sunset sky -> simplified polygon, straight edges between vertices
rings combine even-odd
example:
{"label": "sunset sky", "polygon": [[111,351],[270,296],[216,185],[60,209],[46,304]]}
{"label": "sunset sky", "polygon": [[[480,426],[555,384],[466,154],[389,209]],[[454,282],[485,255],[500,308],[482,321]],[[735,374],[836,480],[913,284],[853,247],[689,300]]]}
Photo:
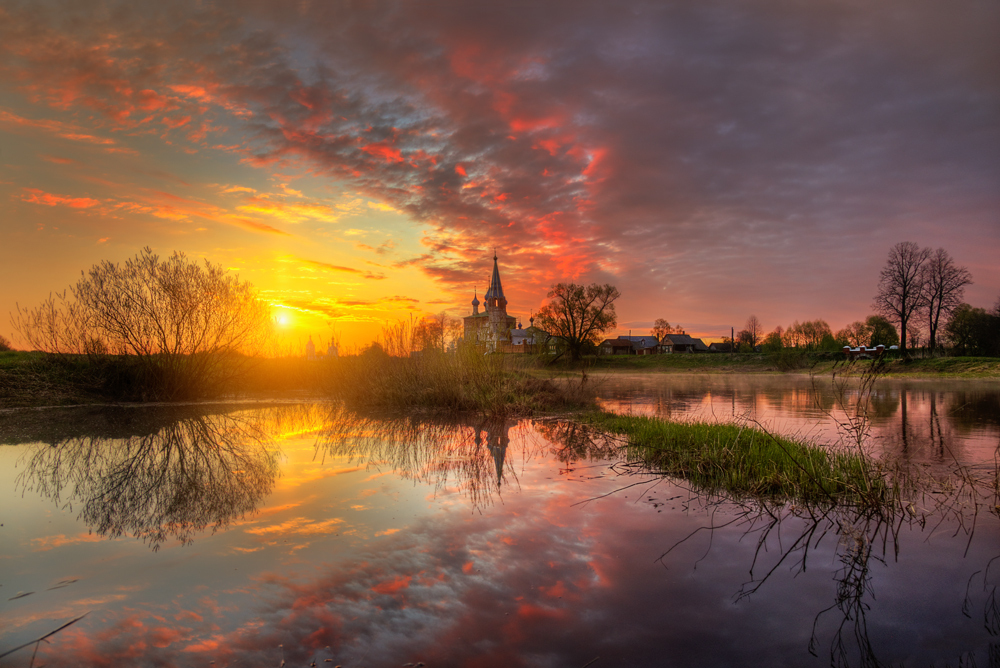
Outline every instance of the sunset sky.
{"label": "sunset sky", "polygon": [[18,342],[6,314],[72,284],[83,270],[101,260],[124,261],[147,245],[165,256],[176,250],[223,265],[256,285],[284,319],[287,342],[338,335],[346,348],[367,344],[387,321],[448,310],[453,317],[468,314],[474,288],[485,292],[496,247],[511,314],[528,320],[554,282],[611,282],[620,289],[619,332],[646,332],[659,316],[706,337],[727,335],[755,312],[767,330],[799,320],[826,319],[835,330],[868,315],[889,247],[903,240],[946,250],[973,274],[966,301],[990,308],[1000,296],[1000,7],[994,0],[667,2],[281,2],[265,0],[168,2],[4,1],[0,10],[0,333]]}

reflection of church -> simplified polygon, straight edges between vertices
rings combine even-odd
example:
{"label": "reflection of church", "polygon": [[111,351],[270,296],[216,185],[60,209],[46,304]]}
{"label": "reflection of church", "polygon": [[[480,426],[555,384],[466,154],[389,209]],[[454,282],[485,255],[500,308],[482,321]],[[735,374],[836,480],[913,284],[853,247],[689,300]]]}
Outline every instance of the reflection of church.
{"label": "reflection of church", "polygon": [[503,470],[506,453],[510,441],[509,432],[510,425],[505,422],[486,422],[475,429],[475,435],[474,440],[478,451],[483,442],[482,435],[485,431],[487,448],[494,462],[497,479],[498,490],[502,484]]}

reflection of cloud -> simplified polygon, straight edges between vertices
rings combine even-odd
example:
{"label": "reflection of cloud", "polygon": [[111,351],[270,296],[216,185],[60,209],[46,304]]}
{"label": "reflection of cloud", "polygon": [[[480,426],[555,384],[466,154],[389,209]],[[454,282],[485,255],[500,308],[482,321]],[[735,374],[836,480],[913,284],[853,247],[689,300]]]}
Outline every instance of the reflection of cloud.
{"label": "reflection of cloud", "polygon": [[279,480],[278,485],[279,489],[286,489],[296,487],[306,483],[324,479],[358,471],[363,470],[363,467],[357,466],[348,466],[350,467],[330,468],[317,467],[308,470],[285,476]]}
{"label": "reflection of cloud", "polygon": [[260,536],[275,534],[284,535],[298,534],[303,535],[315,535],[328,533],[336,526],[341,524],[345,521],[340,518],[333,518],[319,522],[310,520],[306,518],[299,517],[287,520],[279,524],[243,529],[247,533]]}
{"label": "reflection of cloud", "polygon": [[68,537],[63,534],[39,538],[32,539],[33,550],[37,552],[50,550],[54,548],[80,543],[89,542],[98,542],[104,540],[104,537],[93,533],[87,533]]}

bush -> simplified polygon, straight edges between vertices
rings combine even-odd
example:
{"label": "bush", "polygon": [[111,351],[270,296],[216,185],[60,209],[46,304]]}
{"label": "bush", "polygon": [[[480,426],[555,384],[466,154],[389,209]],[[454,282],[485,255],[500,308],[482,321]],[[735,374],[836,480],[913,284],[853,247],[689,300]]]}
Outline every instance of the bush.
{"label": "bush", "polygon": [[0,336],[0,352],[4,352],[13,350],[13,349],[8,339],[1,335]]}

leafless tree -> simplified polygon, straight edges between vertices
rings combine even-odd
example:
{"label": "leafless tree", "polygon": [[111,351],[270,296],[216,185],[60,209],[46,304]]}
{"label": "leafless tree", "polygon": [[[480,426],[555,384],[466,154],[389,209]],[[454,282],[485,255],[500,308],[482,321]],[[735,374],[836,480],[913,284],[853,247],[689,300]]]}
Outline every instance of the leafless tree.
{"label": "leafless tree", "polygon": [[595,283],[585,287],[581,285],[560,283],[553,286],[548,295],[549,301],[539,312],[537,317],[540,327],[554,336],[560,337],[565,343],[573,361],[577,361],[581,358],[584,347],[588,342],[596,344],[602,334],[614,328],[617,324],[614,303],[621,295],[618,289],[609,284],[601,285]]}
{"label": "leafless tree", "polygon": [[260,299],[253,286],[230,275],[220,265],[194,263],[181,252],[162,260],[148,247],[122,265],[106,261],[92,267],[67,291],[51,296],[36,309],[19,308],[12,324],[31,347],[51,353],[129,356],[161,382],[156,398],[173,399],[228,382],[244,370],[247,357],[262,353],[272,326],[270,305]]}
{"label": "leafless tree", "polygon": [[970,272],[966,268],[956,266],[948,253],[939,247],[927,260],[924,266],[922,279],[924,284],[925,306],[929,336],[929,347],[933,351],[937,344],[937,333],[942,320],[946,320],[963,300],[965,286],[972,283]]}
{"label": "leafless tree", "polygon": [[745,324],[744,330],[747,334],[747,340],[751,347],[754,348],[759,344],[763,333],[763,328],[759,320],[756,315],[750,315]]}
{"label": "leafless tree", "polygon": [[931,254],[930,249],[922,248],[912,242],[900,242],[890,250],[886,264],[880,274],[878,292],[873,302],[873,307],[878,313],[899,324],[900,344],[901,351],[905,353],[907,349],[907,331],[909,322],[924,304],[924,266]]}

